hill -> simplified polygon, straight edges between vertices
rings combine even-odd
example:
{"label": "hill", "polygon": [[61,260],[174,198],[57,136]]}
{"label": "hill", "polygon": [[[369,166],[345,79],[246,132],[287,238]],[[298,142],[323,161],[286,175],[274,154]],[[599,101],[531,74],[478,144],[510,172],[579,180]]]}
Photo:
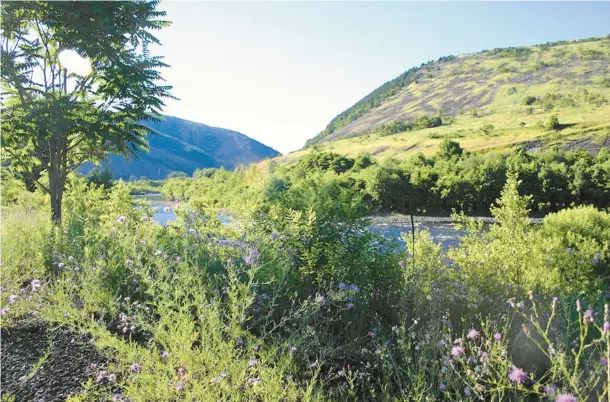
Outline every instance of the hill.
{"label": "hill", "polygon": [[[610,134],[610,36],[526,47],[497,49],[459,56],[447,56],[411,69],[381,86],[332,120],[326,129],[307,143],[306,149],[316,145],[350,155],[367,153],[383,157],[403,157],[414,152],[433,153],[444,138],[451,138],[459,142],[466,150],[506,147],[527,143],[535,147],[556,144],[568,146],[576,141],[594,146],[608,143],[607,138]],[[548,130],[546,125],[553,114],[558,117],[560,130]],[[287,160],[302,156],[305,152],[301,151],[288,156]]]}
{"label": "hill", "polygon": [[[184,172],[191,176],[195,169],[217,167],[223,166],[227,169],[233,169],[238,166],[260,161],[266,158],[281,155],[277,151],[245,135],[235,131],[210,126],[170,116],[166,116],[164,120],[148,125],[159,134],[148,137],[150,152],[143,151],[138,155],[138,159],[126,159],[121,156],[111,155],[108,162],[115,178],[127,179],[134,176],[139,178],[144,176],[150,179],[163,179],[171,172],[176,171]],[[94,167],[90,164],[84,167],[83,171],[88,172]]]}

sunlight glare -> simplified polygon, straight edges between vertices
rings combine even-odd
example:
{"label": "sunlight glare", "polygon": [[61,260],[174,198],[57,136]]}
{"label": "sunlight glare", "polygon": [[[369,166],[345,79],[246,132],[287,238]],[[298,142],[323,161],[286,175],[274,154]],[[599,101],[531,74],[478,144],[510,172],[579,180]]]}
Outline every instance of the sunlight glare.
{"label": "sunlight glare", "polygon": [[89,58],[83,57],[75,51],[70,49],[66,49],[61,51],[58,56],[60,63],[70,72],[83,77],[89,75],[92,71],[92,67]]}

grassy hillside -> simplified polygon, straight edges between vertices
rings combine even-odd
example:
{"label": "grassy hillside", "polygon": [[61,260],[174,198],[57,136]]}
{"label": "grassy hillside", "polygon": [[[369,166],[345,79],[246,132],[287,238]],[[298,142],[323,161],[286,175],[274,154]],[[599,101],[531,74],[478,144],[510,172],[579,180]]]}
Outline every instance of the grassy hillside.
{"label": "grassy hillside", "polygon": [[[228,169],[233,169],[239,165],[245,165],[279,155],[277,151],[263,144],[240,133],[226,129],[214,127],[170,116],[166,116],[164,120],[150,125],[159,134],[148,138],[150,148],[150,152],[141,152],[138,159],[127,160],[123,157],[114,155],[110,157],[109,164],[115,178],[122,178],[126,179],[132,176],[140,177],[145,176],[151,179],[163,179],[171,172],[176,171],[184,172],[190,175],[197,169],[223,166]],[[85,172],[93,168],[91,166],[85,166]]]}
{"label": "grassy hillside", "polygon": [[[410,70],[396,79],[385,84],[336,117],[323,132],[308,142],[308,148],[316,144],[324,148],[350,155],[365,153],[386,157],[402,158],[414,152],[433,153],[442,139],[451,137],[469,151],[506,146],[535,141],[534,146],[545,146],[549,144],[568,144],[574,140],[590,139],[589,143],[606,143],[610,132],[610,36],[571,42],[565,42],[518,48],[498,49],[467,55],[446,57]],[[442,117],[442,126],[407,131],[403,128],[423,117]],[[559,118],[559,130],[548,130],[545,126],[553,114]],[[303,154],[306,150],[288,155],[285,160],[290,161]]]}

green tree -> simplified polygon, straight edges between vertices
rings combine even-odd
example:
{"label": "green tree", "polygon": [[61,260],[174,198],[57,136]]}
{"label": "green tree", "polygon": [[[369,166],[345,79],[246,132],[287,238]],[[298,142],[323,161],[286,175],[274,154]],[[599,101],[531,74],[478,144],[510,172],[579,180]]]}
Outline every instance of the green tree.
{"label": "green tree", "polygon": [[[62,201],[67,175],[86,161],[98,162],[110,152],[130,156],[147,147],[146,135],[153,133],[144,123],[160,118],[164,98],[170,97],[170,87],[157,84],[162,80],[159,69],[166,66],[160,57],[150,56],[147,46],[159,43],[152,32],[170,24],[160,19],[166,13],[157,9],[158,1],[135,1],[131,2],[3,2],[1,6],[1,51],[2,61],[1,76],[6,98],[2,100],[3,157],[14,172],[30,182],[36,182],[51,195],[51,208],[54,221],[60,224]],[[40,180],[45,172],[49,182]]]}
{"label": "green tree", "polygon": [[448,139],[446,139],[441,142],[439,149],[438,156],[444,159],[449,159],[455,156],[459,157],[463,154],[463,150],[458,142]]}
{"label": "green tree", "polygon": [[547,123],[546,128],[549,130],[557,130],[560,128],[560,124],[557,116],[555,115],[551,115]]}
{"label": "green tree", "polygon": [[481,129],[486,135],[490,135],[493,131],[495,128],[496,127],[492,124],[489,123],[482,125]]}

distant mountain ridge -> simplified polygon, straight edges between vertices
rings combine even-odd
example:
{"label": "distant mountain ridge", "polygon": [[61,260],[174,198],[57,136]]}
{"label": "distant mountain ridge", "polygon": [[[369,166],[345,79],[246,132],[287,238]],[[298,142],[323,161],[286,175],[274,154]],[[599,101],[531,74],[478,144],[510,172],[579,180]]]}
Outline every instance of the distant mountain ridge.
{"label": "distant mountain ridge", "polygon": [[[280,155],[278,151],[236,131],[210,126],[171,116],[166,116],[162,121],[147,123],[150,128],[156,131],[159,135],[150,135],[148,139],[150,152],[141,151],[136,158],[126,159],[121,156],[111,155],[106,165],[112,170],[115,179],[139,178],[144,177],[151,179],[163,179],[170,173],[174,171],[180,171],[190,175],[197,169],[222,167],[231,170],[240,165],[246,165]],[[92,164],[88,164],[81,170],[86,173],[94,168]]]}

